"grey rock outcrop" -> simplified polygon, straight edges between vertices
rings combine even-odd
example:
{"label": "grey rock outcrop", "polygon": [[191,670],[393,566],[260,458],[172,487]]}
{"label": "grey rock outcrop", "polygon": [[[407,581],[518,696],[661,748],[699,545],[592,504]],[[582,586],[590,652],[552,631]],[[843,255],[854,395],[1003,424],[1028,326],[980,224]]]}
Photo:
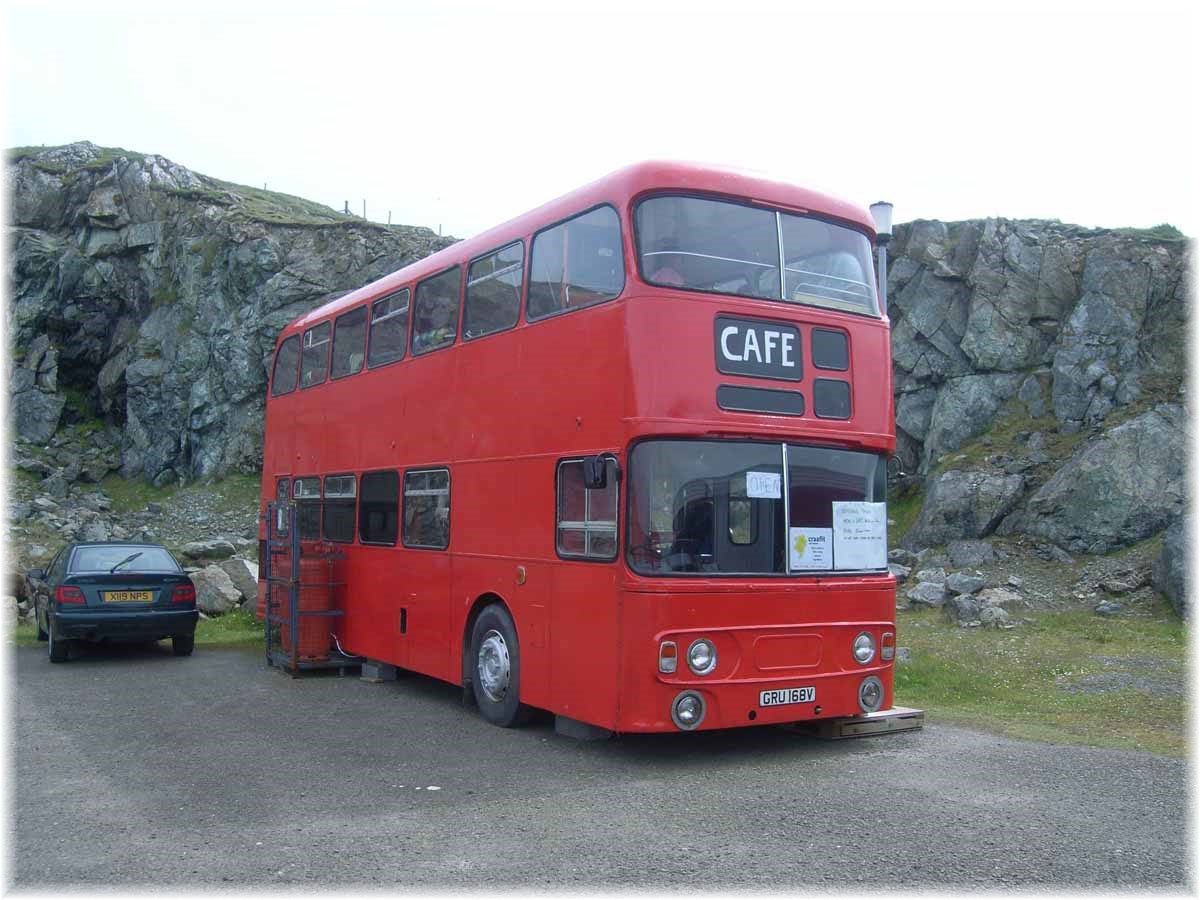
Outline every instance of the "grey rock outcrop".
{"label": "grey rock outcrop", "polygon": [[1191,530],[1192,520],[1190,515],[1185,515],[1176,520],[1165,532],[1163,548],[1154,566],[1153,578],[1155,588],[1165,594],[1178,614],[1190,618],[1191,602],[1190,594],[1189,551],[1188,536]]}
{"label": "grey rock outcrop", "polygon": [[122,473],[162,482],[257,468],[261,463],[261,430],[267,370],[276,335],[288,321],[325,301],[454,242],[425,229],[377,225],[301,199],[221,182],[192,172],[164,158],[106,149],[85,142],[9,156],[8,174],[11,193],[11,333],[18,359],[10,374],[13,426],[18,439],[44,444],[61,421],[69,394],[83,399],[90,414],[122,426]]}
{"label": "grey rock outcrop", "polygon": [[210,565],[204,568],[191,573],[191,577],[195,585],[197,594],[197,607],[207,615],[221,615],[235,608],[242,600],[242,596],[228,574],[216,565]]}
{"label": "grey rock outcrop", "polygon": [[1050,222],[992,219],[948,223],[919,220],[896,228],[889,271],[898,444],[907,471],[929,472],[938,460],[987,430],[1009,403],[1017,403],[1031,419],[1052,415],[1066,432],[1101,423],[1114,410],[1156,389],[1168,393],[1185,372],[1191,245],[1169,227],[1145,231],[1090,229]]}
{"label": "grey rock outcrop", "polygon": [[1183,512],[1186,500],[1186,420],[1182,406],[1163,404],[1105,433],[1082,447],[1028,501],[1024,509],[1003,526],[1004,533],[1021,532],[1044,538],[1069,551],[1099,554],[1136,542],[1162,530]]}
{"label": "grey rock outcrop", "polygon": [[1003,475],[974,471],[949,470],[932,479],[925,502],[915,524],[904,539],[904,544],[911,549],[941,544],[960,538],[979,538],[990,534],[1020,498],[1026,480],[1020,475]]}

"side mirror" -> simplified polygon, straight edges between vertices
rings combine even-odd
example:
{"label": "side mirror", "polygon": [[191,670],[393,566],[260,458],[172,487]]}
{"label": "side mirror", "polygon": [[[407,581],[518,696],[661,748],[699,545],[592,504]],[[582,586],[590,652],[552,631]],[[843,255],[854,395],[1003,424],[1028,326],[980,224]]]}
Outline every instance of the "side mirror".
{"label": "side mirror", "polygon": [[27,570],[26,575],[31,580],[40,581],[45,579],[45,570],[37,568]]}
{"label": "side mirror", "polygon": [[610,452],[583,458],[584,476],[584,484],[586,489],[604,489],[607,485],[607,473],[608,463],[612,464],[617,482],[621,481],[621,470],[620,465],[615,455]]}
{"label": "side mirror", "polygon": [[584,485],[586,489],[604,489],[607,484],[607,466],[605,457],[597,455],[585,457],[583,461],[584,477]]}

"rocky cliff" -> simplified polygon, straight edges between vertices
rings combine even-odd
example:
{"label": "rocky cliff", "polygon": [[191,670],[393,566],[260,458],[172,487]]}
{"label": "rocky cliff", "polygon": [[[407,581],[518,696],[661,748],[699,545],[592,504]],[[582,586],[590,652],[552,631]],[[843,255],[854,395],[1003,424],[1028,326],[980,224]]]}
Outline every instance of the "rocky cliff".
{"label": "rocky cliff", "polygon": [[[1105,553],[1159,533],[1178,520],[1185,506],[1187,331],[1191,245],[1169,225],[1144,231],[1085,229],[1055,222],[993,219],[952,223],[920,221],[898,227],[889,252],[898,456],[893,482],[897,526],[911,550],[1000,534],[1041,542],[1049,553]],[[286,322],[330,298],[449,244],[427,229],[376,225],[297,198],[219,182],[163,159],[84,144],[9,152],[11,237],[9,329],[13,350],[10,384],[17,461],[72,423],[92,423],[93,444],[70,472],[41,461],[30,469],[51,478],[100,480],[110,468],[160,485],[259,467],[267,367],[275,336]]]}
{"label": "rocky cliff", "polygon": [[254,471],[261,463],[261,432],[268,363],[277,334],[288,321],[319,304],[452,243],[427,229],[377,225],[298,198],[225,183],[190,171],[163,158],[79,143],[59,148],[9,151],[8,181],[11,206],[9,323],[14,362],[10,378],[16,439],[44,445],[65,420],[101,419],[120,427],[120,474],[164,483],[233,471]]}

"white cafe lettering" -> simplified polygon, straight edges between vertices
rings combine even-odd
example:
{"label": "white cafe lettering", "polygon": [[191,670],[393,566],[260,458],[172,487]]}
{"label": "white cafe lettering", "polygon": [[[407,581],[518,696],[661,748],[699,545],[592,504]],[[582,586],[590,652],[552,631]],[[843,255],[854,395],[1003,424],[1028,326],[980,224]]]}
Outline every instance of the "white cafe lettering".
{"label": "white cafe lettering", "polygon": [[[727,359],[741,361],[753,360],[761,364],[771,364],[776,363],[785,367],[794,367],[795,363],[792,357],[792,351],[795,334],[767,329],[763,331],[761,348],[756,330],[750,327],[745,330],[740,353],[736,349],[736,337],[740,328],[736,326],[727,326],[721,333],[720,343],[722,352]],[[730,339],[735,340],[735,346],[731,348]],[[774,351],[778,351],[778,359],[773,358]]]}

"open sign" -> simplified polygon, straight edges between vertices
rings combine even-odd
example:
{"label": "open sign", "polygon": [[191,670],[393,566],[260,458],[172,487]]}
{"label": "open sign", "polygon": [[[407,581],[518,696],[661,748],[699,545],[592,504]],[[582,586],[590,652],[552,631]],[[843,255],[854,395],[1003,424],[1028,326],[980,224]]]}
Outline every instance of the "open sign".
{"label": "open sign", "polygon": [[800,382],[802,376],[801,339],[799,329],[786,323],[718,316],[715,322],[715,354],[717,369],[722,373]]}

